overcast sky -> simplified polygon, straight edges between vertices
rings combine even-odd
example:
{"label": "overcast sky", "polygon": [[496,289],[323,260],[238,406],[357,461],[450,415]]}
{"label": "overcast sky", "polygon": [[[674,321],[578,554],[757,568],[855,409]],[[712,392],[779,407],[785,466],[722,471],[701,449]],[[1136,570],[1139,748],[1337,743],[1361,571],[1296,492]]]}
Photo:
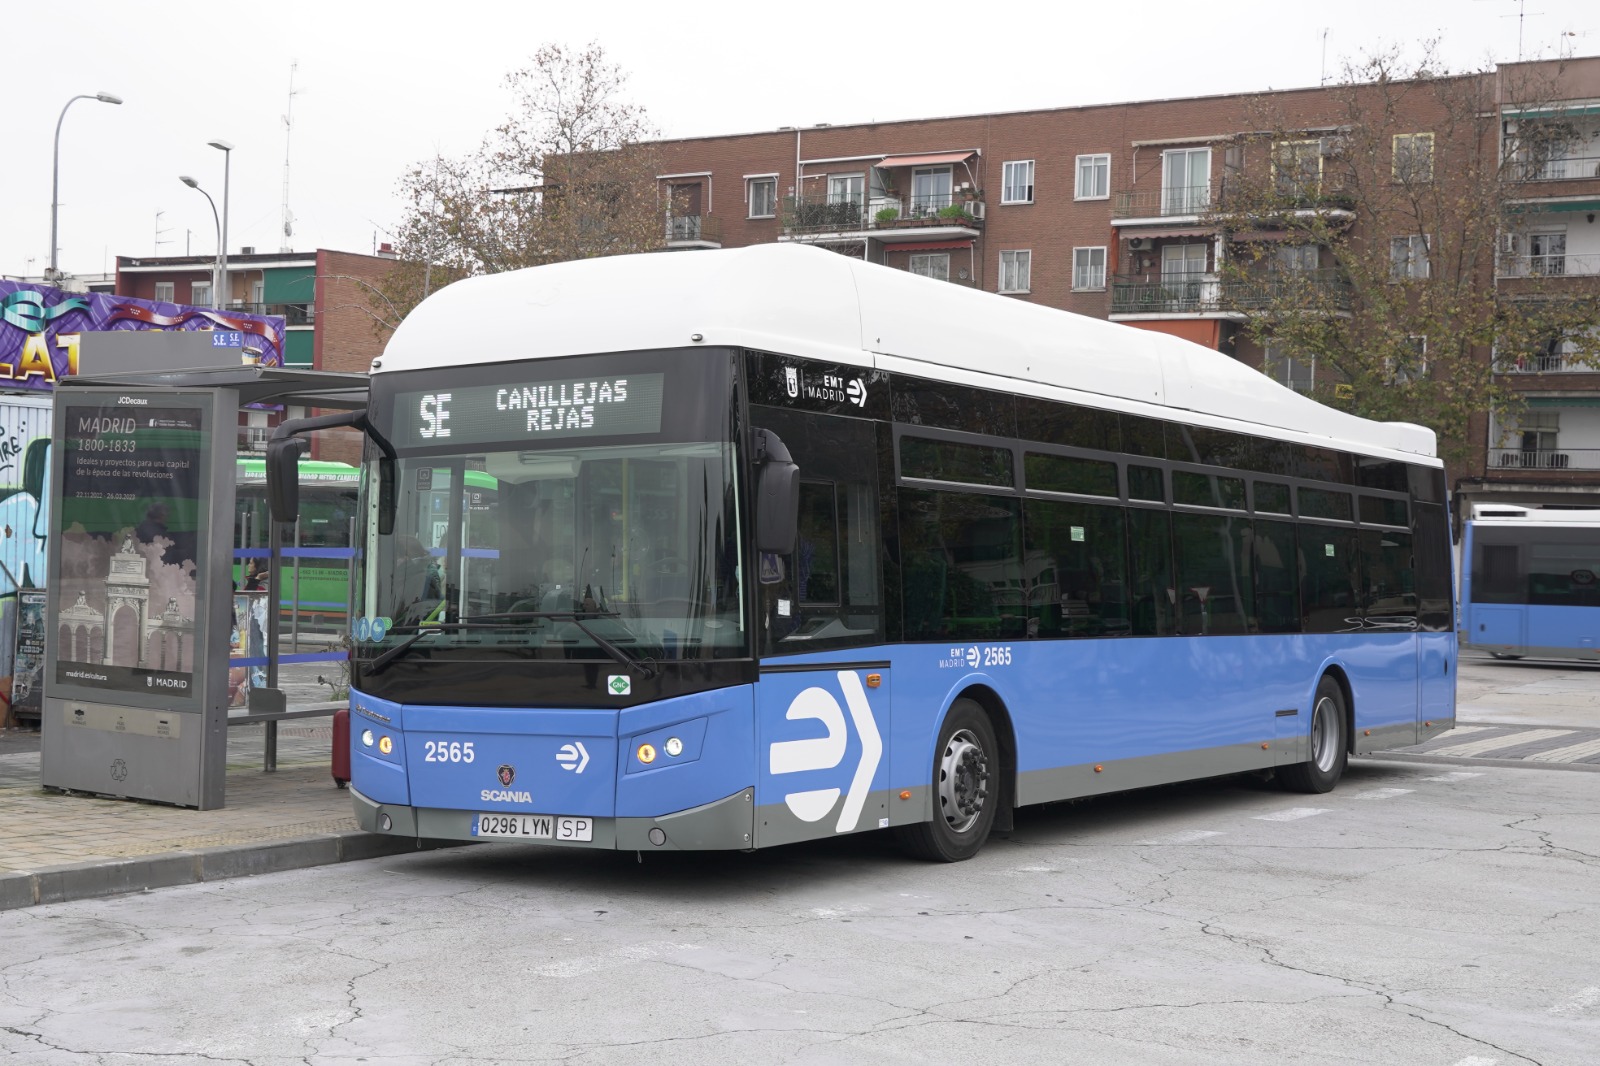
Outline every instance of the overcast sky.
{"label": "overcast sky", "polygon": [[[397,218],[396,180],[410,161],[467,151],[508,112],[503,76],[545,41],[580,47],[597,39],[629,76],[627,96],[644,106],[664,136],[688,136],[1308,86],[1367,50],[1437,38],[1451,70],[1517,59],[1520,0],[1344,0],[1336,4],[1144,0],[1138,3],[920,1],[914,4],[792,5],[706,0],[684,6],[630,1],[569,4],[347,0],[278,0],[270,4],[77,0],[11,30],[28,32],[0,49],[8,92],[0,188],[0,273],[38,275],[48,266],[53,136],[62,107],[74,94],[105,91],[124,97],[122,107],[84,99],[73,104],[60,133],[59,266],[75,274],[111,270],[116,255],[215,254],[216,226],[206,200],[177,179],[192,174],[222,207],[223,156],[206,142],[232,141],[229,248],[279,249],[291,62],[297,61],[289,174],[294,248],[370,251]],[[1527,0],[1521,47],[1525,58],[1600,54],[1600,5],[1591,0]]]}

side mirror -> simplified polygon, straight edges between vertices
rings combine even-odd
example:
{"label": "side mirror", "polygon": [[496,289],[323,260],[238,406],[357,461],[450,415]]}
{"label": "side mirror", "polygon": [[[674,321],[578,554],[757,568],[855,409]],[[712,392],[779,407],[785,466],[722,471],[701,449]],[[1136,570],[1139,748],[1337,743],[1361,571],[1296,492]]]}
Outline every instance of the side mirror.
{"label": "side mirror", "polygon": [[292,523],[298,519],[298,464],[303,442],[294,436],[269,439],[266,456],[266,483],[269,511],[273,522]]}
{"label": "side mirror", "polygon": [[756,429],[754,433],[755,455],[758,470],[755,517],[755,538],[757,552],[787,555],[795,550],[797,535],[799,503],[799,470],[782,441],[771,431]]}

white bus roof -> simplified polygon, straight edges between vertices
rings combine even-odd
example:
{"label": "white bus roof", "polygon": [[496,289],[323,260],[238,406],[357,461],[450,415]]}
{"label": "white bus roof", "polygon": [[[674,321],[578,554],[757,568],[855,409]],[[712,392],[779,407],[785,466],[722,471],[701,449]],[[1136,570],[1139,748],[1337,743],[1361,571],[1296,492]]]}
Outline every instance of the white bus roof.
{"label": "white bus roof", "polygon": [[1514,505],[1479,502],[1472,506],[1471,520],[1475,522],[1512,524],[1577,526],[1588,525],[1600,526],[1600,508],[1532,508]]}
{"label": "white bus roof", "polygon": [[1331,409],[1275,382],[1227,355],[1169,335],[1120,325],[879,266],[813,247],[772,243],[731,250],[643,254],[583,260],[466,279],[432,294],[403,321],[374,367],[376,373],[620,351],[703,346],[744,347],[955,382],[1264,435],[1437,465],[1435,433],[1419,425],[1370,421]]}

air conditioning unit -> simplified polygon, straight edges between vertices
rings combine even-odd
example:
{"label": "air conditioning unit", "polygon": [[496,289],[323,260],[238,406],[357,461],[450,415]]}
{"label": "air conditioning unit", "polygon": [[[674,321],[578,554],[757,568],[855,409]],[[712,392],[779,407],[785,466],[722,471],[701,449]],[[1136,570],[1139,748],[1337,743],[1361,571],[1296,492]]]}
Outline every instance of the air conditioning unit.
{"label": "air conditioning unit", "polygon": [[986,203],[978,201],[971,201],[962,206],[967,214],[974,219],[981,220],[985,218],[985,213]]}
{"label": "air conditioning unit", "polygon": [[1137,237],[1129,239],[1128,244],[1130,251],[1148,251],[1152,249],[1154,245],[1154,239],[1147,237]]}

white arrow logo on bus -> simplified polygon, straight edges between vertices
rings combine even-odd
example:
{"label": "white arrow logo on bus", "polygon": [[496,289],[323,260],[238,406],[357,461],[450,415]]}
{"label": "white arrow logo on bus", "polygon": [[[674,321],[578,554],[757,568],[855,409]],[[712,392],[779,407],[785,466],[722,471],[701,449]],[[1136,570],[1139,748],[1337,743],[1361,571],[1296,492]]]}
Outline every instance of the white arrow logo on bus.
{"label": "white arrow logo on bus", "polygon": [[556,759],[563,769],[581,774],[589,763],[589,755],[581,741],[564,745],[557,752]]}
{"label": "white arrow logo on bus", "polygon": [[865,407],[867,398],[867,389],[865,381],[860,378],[851,380],[848,384],[846,391],[848,400],[859,407]]}
{"label": "white arrow logo on bus", "polygon": [[[770,772],[774,775],[836,768],[844,758],[847,741],[843,710],[831,692],[818,687],[809,687],[796,696],[785,713],[788,720],[814,719],[822,722],[828,734],[824,737],[772,743],[769,756]],[[852,778],[835,830],[844,833],[856,828],[884,749],[875,719],[858,674],[842,670],[836,675],[862,744],[861,756]],[[827,815],[838,799],[841,789],[829,788],[789,793],[784,800],[790,811],[805,822],[817,822]]]}

